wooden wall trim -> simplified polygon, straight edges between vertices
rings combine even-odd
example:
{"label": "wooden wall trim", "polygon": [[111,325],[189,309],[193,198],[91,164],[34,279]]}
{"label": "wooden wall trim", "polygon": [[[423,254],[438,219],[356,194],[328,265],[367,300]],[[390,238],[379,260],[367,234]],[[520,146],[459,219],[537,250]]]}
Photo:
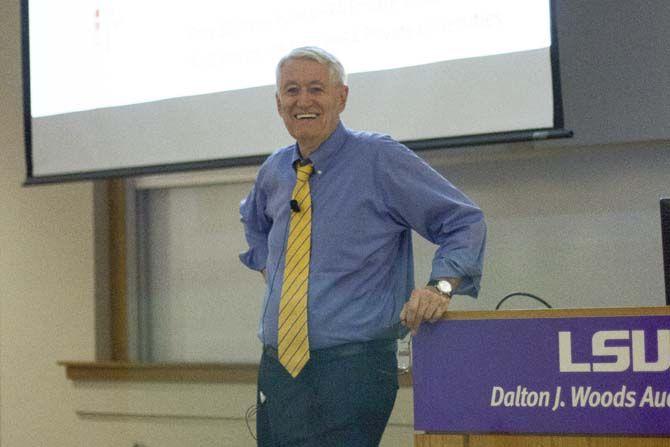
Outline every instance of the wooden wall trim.
{"label": "wooden wall trim", "polygon": [[74,381],[122,381],[145,382],[220,382],[243,383],[256,383],[258,366],[251,364],[219,364],[197,363],[139,363],[117,362],[75,362],[65,361],[58,364],[65,367],[67,378]]}
{"label": "wooden wall trim", "polygon": [[[57,364],[65,367],[67,378],[74,381],[120,381],[143,382],[192,382],[237,383],[256,384],[258,364],[191,363],[141,363],[119,362],[90,362],[62,361]],[[399,375],[399,382],[401,387],[412,387],[411,373]]]}
{"label": "wooden wall trim", "polygon": [[129,361],[128,338],[127,268],[126,261],[126,210],[125,183],[123,179],[115,179],[108,182],[109,229],[109,256],[110,276],[109,280],[110,294],[110,311],[111,351],[112,361]]}

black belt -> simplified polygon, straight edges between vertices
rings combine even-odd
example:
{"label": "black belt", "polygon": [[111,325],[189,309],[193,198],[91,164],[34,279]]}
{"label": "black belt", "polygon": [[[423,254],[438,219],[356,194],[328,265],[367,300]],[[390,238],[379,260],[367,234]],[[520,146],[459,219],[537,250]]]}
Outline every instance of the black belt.
{"label": "black belt", "polygon": [[[350,343],[322,349],[310,350],[310,357],[315,360],[326,361],[343,357],[360,354],[368,352],[396,352],[397,347],[397,343],[395,339],[387,339],[383,340],[375,340],[366,342]],[[278,359],[278,352],[276,347],[265,345],[263,348],[263,353],[275,359]]]}

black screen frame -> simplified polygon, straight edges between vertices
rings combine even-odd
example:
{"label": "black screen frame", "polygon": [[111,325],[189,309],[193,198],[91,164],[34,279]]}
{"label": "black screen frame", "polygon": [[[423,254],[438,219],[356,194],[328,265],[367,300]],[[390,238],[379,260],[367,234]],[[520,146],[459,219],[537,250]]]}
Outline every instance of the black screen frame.
{"label": "black screen frame", "polygon": [[666,299],[666,305],[670,306],[670,198],[661,198],[659,201],[660,208],[661,228],[661,237],[664,279]]}

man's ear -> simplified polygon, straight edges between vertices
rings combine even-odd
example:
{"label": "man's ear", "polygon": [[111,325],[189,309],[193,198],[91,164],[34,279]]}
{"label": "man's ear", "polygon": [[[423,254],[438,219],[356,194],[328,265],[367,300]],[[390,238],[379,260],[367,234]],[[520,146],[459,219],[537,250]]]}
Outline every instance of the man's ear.
{"label": "man's ear", "polygon": [[349,91],[349,87],[347,85],[343,85],[341,88],[340,95],[340,104],[339,111],[340,113],[345,109]]}
{"label": "man's ear", "polygon": [[281,116],[281,104],[278,92],[276,92],[275,95],[277,110]]}

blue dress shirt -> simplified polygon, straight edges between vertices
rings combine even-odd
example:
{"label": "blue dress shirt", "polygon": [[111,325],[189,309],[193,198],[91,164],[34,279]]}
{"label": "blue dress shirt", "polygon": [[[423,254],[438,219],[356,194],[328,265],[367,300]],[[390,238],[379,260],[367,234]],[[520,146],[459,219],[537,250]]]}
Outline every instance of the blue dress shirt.
{"label": "blue dress shirt", "polygon": [[[405,146],[385,135],[349,130],[340,122],[335,131],[310,157],[315,169],[310,181],[312,200],[312,232],[308,313],[310,349],[320,349],[348,343],[399,337],[402,333],[398,315],[414,287],[411,229],[439,246],[433,259],[431,278],[458,277],[463,279],[456,293],[478,296],[486,232],[482,211],[461,192]],[[277,346],[277,321],[284,266],[284,256],[291,210],[289,201],[297,178],[293,165],[301,156],[295,144],[275,151],[261,166],[255,184],[240,208],[249,250],[240,255],[240,260],[252,270],[266,270],[267,282],[258,336],[264,345]]]}

